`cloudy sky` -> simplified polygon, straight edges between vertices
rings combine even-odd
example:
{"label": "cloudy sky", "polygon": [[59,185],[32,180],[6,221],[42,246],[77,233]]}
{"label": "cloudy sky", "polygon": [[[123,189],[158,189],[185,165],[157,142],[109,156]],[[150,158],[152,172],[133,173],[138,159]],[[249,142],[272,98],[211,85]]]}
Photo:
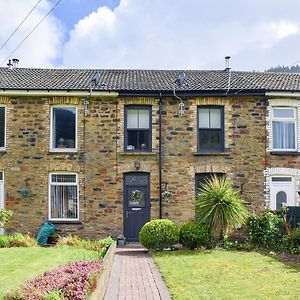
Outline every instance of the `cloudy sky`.
{"label": "cloudy sky", "polygon": [[[0,64],[6,66],[7,58],[20,58],[20,67],[101,68],[185,69],[224,69],[224,56],[231,55],[231,65],[234,70],[256,70],[263,71],[273,66],[300,63],[300,0],[186,0],[182,1],[176,0],[61,0],[55,9],[25,41],[15,52],[11,54],[37,24],[59,0],[0,0],[0,16],[1,20],[0,41]],[[39,4],[8,42],[3,46],[9,36],[37,3]]]}

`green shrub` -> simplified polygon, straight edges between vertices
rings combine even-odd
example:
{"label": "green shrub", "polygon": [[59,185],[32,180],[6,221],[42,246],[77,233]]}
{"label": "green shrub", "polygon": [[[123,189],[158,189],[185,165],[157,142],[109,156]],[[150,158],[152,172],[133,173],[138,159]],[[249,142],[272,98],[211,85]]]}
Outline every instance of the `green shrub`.
{"label": "green shrub", "polygon": [[296,228],[289,233],[286,238],[286,245],[289,252],[293,254],[300,254],[300,227],[299,227],[297,228]]}
{"label": "green shrub", "polygon": [[36,241],[33,237],[28,234],[15,233],[17,234],[9,235],[1,235],[0,238],[0,248],[20,247],[32,247],[37,246],[37,242]]}
{"label": "green shrub", "polygon": [[10,221],[13,214],[13,211],[5,209],[0,209],[0,228],[5,228],[8,224]]}
{"label": "green shrub", "polygon": [[276,214],[268,210],[267,210],[261,214],[257,215],[253,215],[249,217],[247,224],[248,235],[249,235],[248,239],[250,243],[254,246],[268,249],[273,250],[280,250],[284,248],[284,238],[285,234],[284,227],[284,222],[283,217]]}
{"label": "green shrub", "polygon": [[223,240],[225,235],[232,229],[245,223],[248,216],[248,212],[242,199],[240,199],[239,192],[233,189],[230,180],[224,176],[220,178],[214,176],[209,180],[207,180],[205,184],[202,184],[196,199],[196,216],[197,220],[201,220],[201,222],[207,224],[214,236],[220,240]]}
{"label": "green shrub", "polygon": [[222,246],[223,249],[228,250],[241,250],[248,251],[253,250],[253,246],[247,241],[245,242],[231,241],[227,239],[224,239],[224,240],[221,246]]}
{"label": "green shrub", "polygon": [[81,248],[88,250],[95,251],[99,252],[100,257],[103,257],[105,254],[110,245],[113,243],[113,239],[111,237],[107,237],[101,240],[95,240],[83,239],[77,236],[76,236],[68,235],[70,236],[62,237],[60,238],[57,244],[57,246],[65,245],[74,247]]}
{"label": "green shrub", "polygon": [[153,220],[144,224],[139,234],[139,241],[145,248],[157,250],[162,250],[171,246],[178,242],[179,236],[179,231],[177,225],[173,221],[165,219],[156,219],[158,220]]}
{"label": "green shrub", "polygon": [[191,249],[191,250],[199,247],[212,248],[213,244],[213,239],[209,230],[207,226],[198,222],[191,221],[191,222],[186,223],[180,228],[179,235],[179,242],[185,247]]}

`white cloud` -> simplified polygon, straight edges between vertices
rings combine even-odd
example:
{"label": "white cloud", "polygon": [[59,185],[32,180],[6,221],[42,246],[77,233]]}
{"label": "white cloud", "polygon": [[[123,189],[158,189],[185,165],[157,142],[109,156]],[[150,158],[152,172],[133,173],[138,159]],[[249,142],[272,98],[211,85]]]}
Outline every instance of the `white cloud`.
{"label": "white cloud", "polygon": [[[49,15],[29,37],[24,43],[10,58],[16,58],[20,59],[20,67],[52,67],[55,61],[61,55],[61,51],[63,39],[63,29],[59,20],[52,15]],[[20,0],[0,0],[0,17],[1,21],[0,40],[0,45],[2,45],[5,41],[34,6],[37,2],[37,0],[28,0],[24,1]],[[37,7],[20,28],[7,44],[5,47],[0,50],[0,64],[6,58],[29,33],[35,26],[47,13],[51,8],[53,4],[48,0],[43,0]],[[1,66],[6,66],[6,61],[5,63]]]}
{"label": "white cloud", "polygon": [[[289,52],[290,57],[286,57],[284,53],[272,52],[289,41],[292,36],[299,37],[299,19],[297,12],[300,8],[299,0],[286,0],[285,2],[270,0],[239,1],[235,0],[222,1],[218,0],[188,0],[184,1],[164,0],[121,0],[119,5],[114,11],[106,7],[102,7],[78,22],[70,34],[70,39],[65,45],[63,52],[63,64],[68,67],[113,68],[156,68],[160,69],[169,68],[224,68],[224,55],[231,55],[233,59],[232,63],[240,69],[263,69],[273,65],[284,64],[300,59],[299,54],[296,50],[300,48],[300,41],[290,46],[295,50]],[[292,39],[293,44],[298,39]]]}

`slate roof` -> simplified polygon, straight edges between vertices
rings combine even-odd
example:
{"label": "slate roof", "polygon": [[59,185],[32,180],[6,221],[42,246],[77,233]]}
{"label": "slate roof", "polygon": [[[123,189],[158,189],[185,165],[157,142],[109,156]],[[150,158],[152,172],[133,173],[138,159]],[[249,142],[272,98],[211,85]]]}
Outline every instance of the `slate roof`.
{"label": "slate roof", "polygon": [[[240,92],[247,91],[300,91],[300,74],[294,73],[241,72],[241,71],[207,70],[185,70],[186,76],[186,85],[179,90],[186,92],[198,92],[227,91],[230,73],[230,92],[236,91]],[[18,89],[33,90],[89,90],[90,83],[97,71],[96,69],[48,69],[16,68],[12,69],[4,68],[0,68],[0,90]],[[104,69],[100,71],[100,84],[92,90],[106,91],[133,92],[172,92],[173,87],[173,83],[181,70],[112,70]]]}

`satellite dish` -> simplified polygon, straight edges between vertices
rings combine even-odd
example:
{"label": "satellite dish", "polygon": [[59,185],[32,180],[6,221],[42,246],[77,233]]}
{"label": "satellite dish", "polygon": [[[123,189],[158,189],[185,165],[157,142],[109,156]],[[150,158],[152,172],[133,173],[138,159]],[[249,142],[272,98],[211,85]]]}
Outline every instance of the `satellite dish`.
{"label": "satellite dish", "polygon": [[185,74],[184,72],[180,72],[178,75],[178,77],[175,81],[175,84],[179,87],[181,87],[183,84],[185,80]]}
{"label": "satellite dish", "polygon": [[98,86],[100,79],[100,74],[98,70],[91,81],[91,84],[94,84],[94,87]]}

